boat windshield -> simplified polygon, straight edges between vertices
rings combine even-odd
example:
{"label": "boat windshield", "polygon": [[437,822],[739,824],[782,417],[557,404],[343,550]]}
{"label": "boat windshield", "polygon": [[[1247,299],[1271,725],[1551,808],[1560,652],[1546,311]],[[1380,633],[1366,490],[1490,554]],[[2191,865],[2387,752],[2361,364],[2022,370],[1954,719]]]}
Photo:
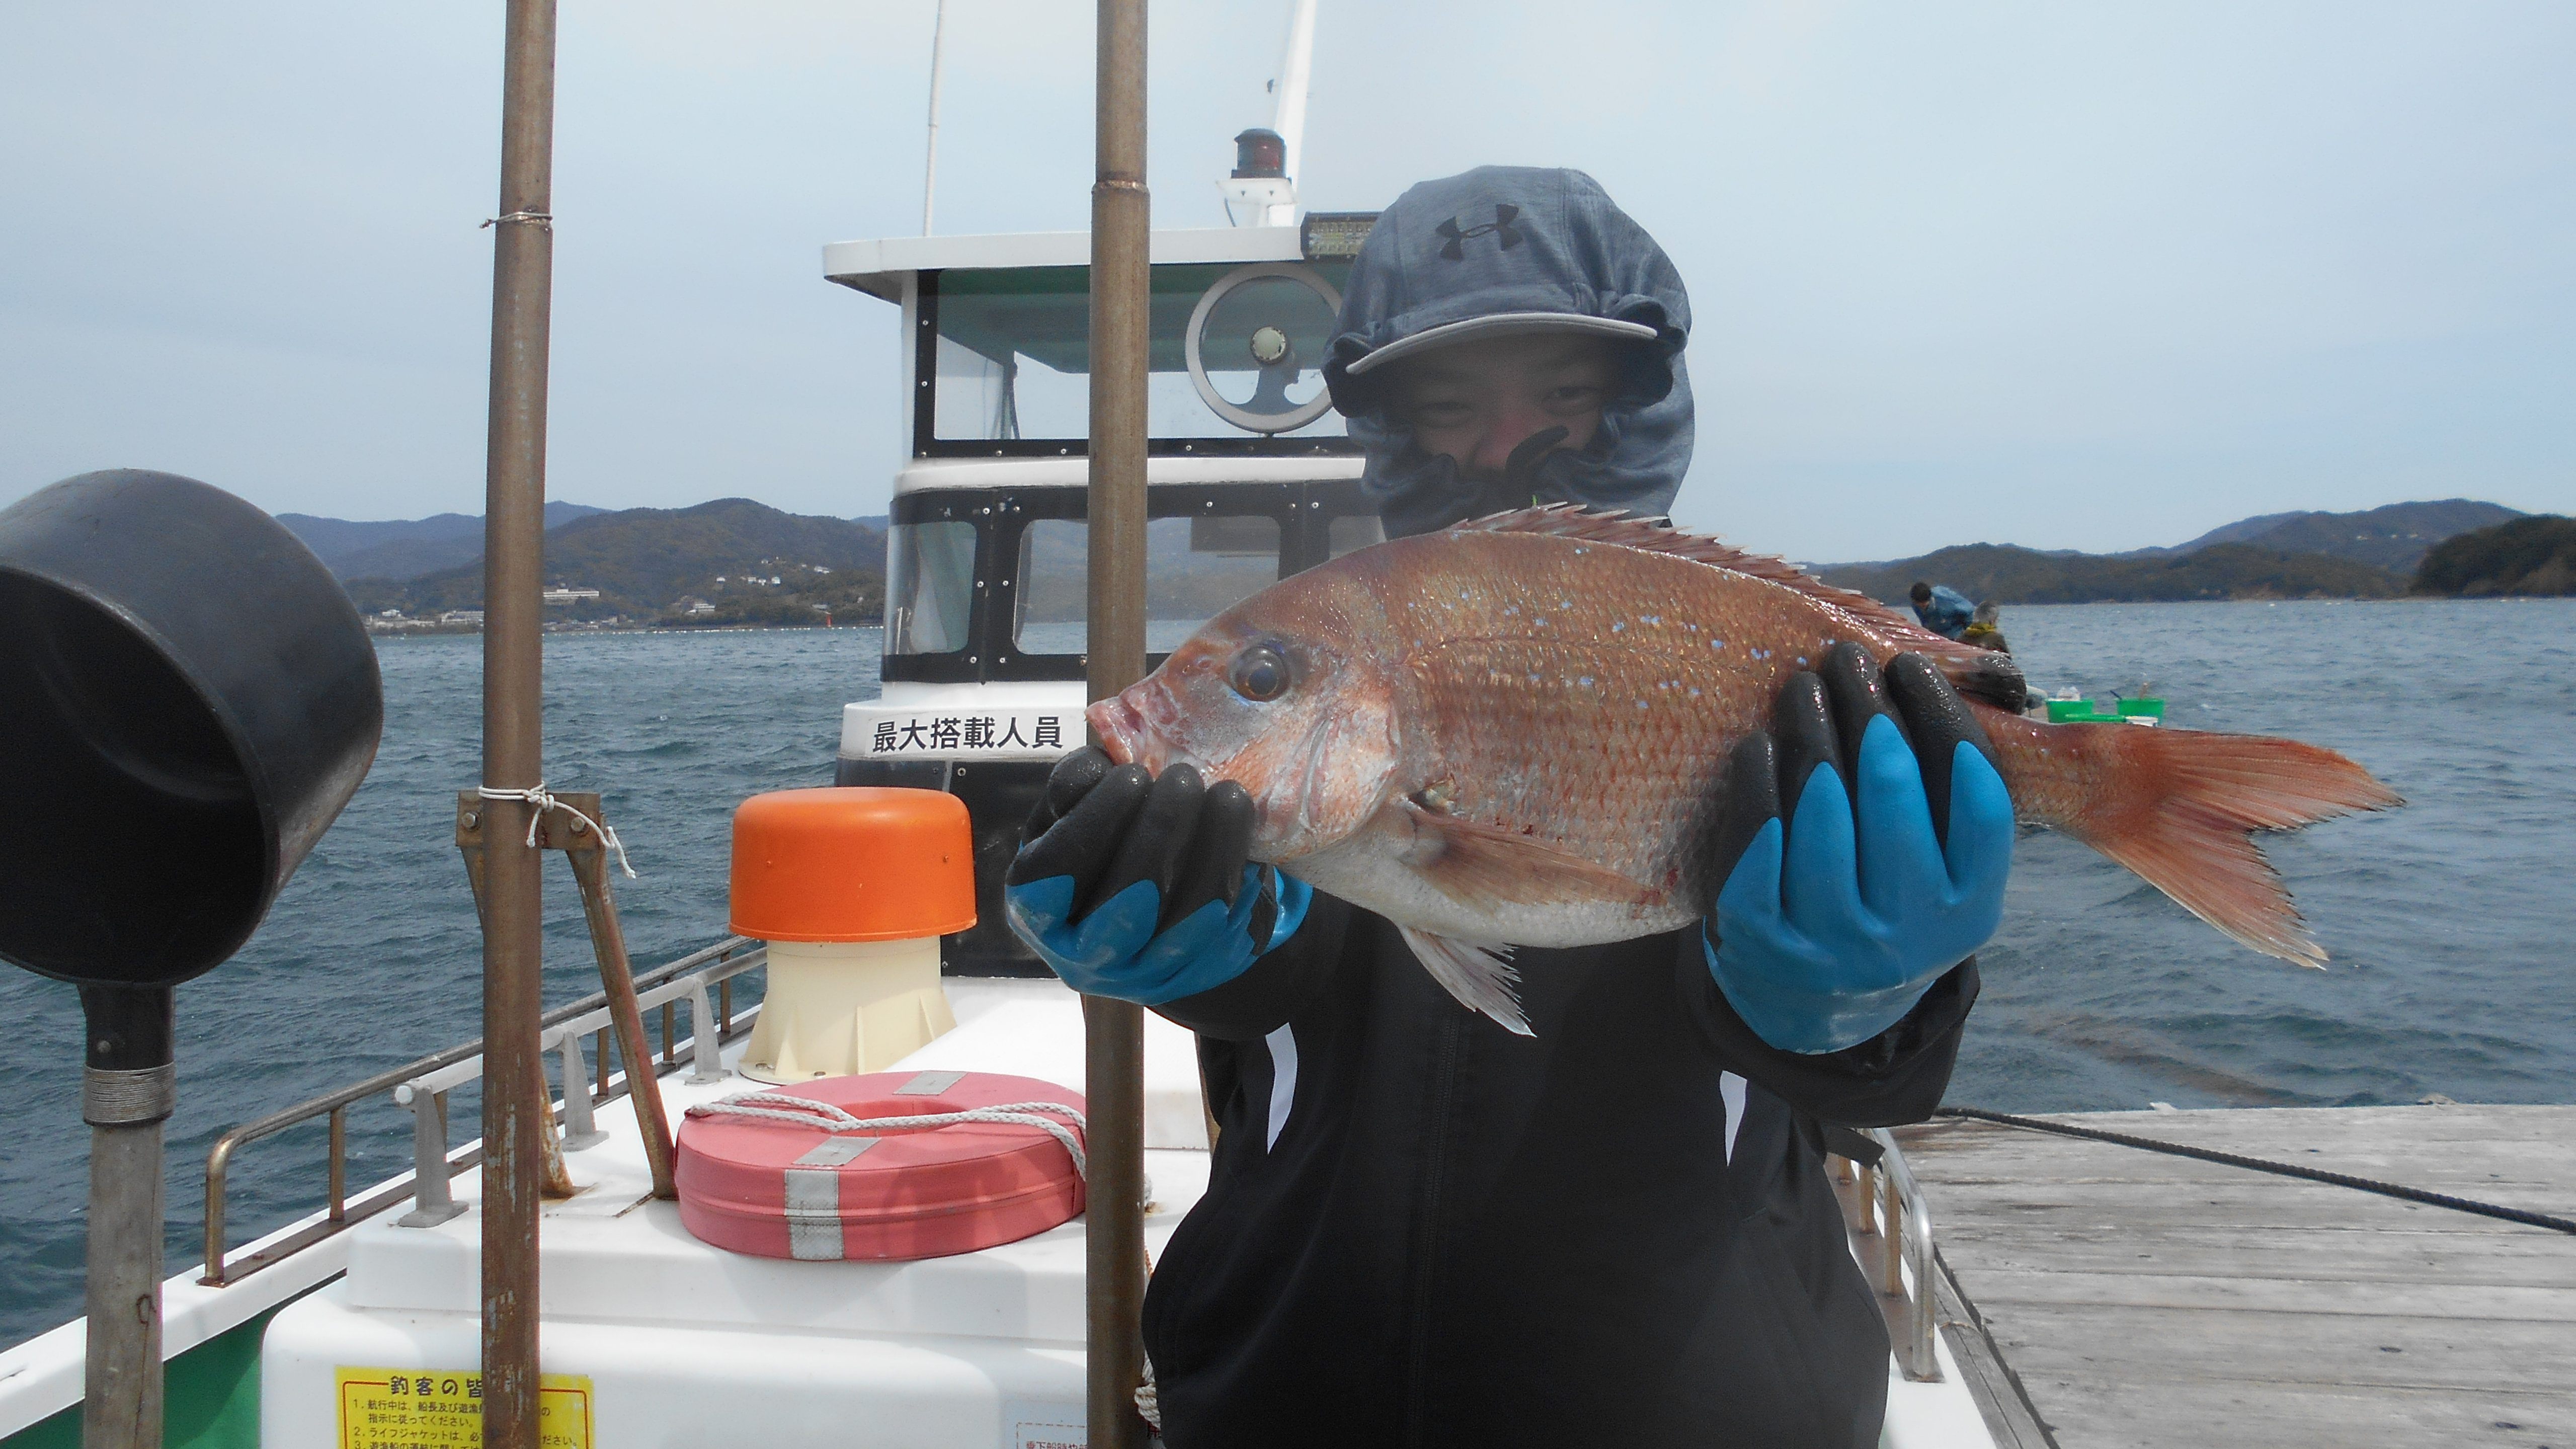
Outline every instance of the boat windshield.
{"label": "boat windshield", "polygon": [[[997,269],[951,269],[924,276],[924,308],[936,317],[936,353],[923,444],[1015,440],[1078,443],[1088,438],[1088,267],[1033,267]],[[1218,396],[1235,409],[1257,414],[1280,414],[1319,400],[1324,389],[1320,365],[1335,319],[1321,296],[1295,280],[1267,276],[1243,281],[1223,294],[1202,322],[1205,371]],[[1251,434],[1210,407],[1188,372],[1187,335],[1202,296],[1238,269],[1230,264],[1165,264],[1152,268],[1148,433],[1157,439],[1244,438]],[[1328,409],[1310,423],[1272,436],[1297,440],[1344,436],[1342,416]],[[1251,337],[1267,348],[1285,349],[1290,364],[1265,370],[1242,339]],[[1348,262],[1314,262],[1305,266],[1335,288],[1347,277]]]}
{"label": "boat windshield", "polygon": [[888,532],[888,561],[884,652],[889,655],[946,653],[965,648],[969,638],[976,548],[976,525],[959,520],[893,525]]}
{"label": "boat windshield", "polygon": [[[1266,515],[1205,515],[1150,520],[1147,529],[1147,651],[1165,653],[1186,640],[1211,616],[1278,580],[1281,529],[1277,519]],[[1032,521],[1022,535],[1013,636],[1018,651],[1031,655],[1079,655],[1085,648],[1088,529],[1084,520],[1044,519]]]}

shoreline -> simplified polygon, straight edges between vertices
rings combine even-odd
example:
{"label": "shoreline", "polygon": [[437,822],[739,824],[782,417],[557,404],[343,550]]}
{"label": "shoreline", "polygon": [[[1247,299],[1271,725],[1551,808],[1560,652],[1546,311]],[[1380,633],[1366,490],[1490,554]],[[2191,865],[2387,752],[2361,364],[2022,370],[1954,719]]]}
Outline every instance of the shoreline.
{"label": "shoreline", "polygon": [[[2000,604],[2002,609],[2087,608],[2115,606],[2200,607],[2237,604],[2408,605],[2459,603],[2542,603],[2576,597],[2567,595],[2490,594],[2486,595],[2313,596],[2270,598],[2257,596],[2223,599],[2169,600],[2135,599],[2064,601]],[[550,626],[543,631],[546,637],[605,635],[712,635],[781,632],[832,632],[883,629],[881,620],[844,625],[796,624],[663,625]],[[479,637],[483,630],[474,626],[442,626],[411,628],[381,628],[370,621],[367,631],[371,639]]]}

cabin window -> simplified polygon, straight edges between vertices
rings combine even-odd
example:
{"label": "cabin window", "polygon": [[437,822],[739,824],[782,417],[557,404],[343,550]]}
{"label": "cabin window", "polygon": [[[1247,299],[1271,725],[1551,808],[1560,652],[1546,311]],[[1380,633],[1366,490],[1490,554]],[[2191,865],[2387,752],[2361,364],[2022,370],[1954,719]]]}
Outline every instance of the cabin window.
{"label": "cabin window", "polygon": [[1332,518],[1328,528],[1328,557],[1333,558],[1386,541],[1381,517],[1373,513],[1339,515]]}
{"label": "cabin window", "polygon": [[[1279,579],[1281,528],[1277,519],[1264,514],[1210,515],[1150,519],[1147,529],[1147,650],[1166,653],[1191,636],[1209,618]],[[1022,534],[1013,635],[1017,649],[1030,655],[1078,655],[1085,649],[1088,530],[1084,520],[1041,519],[1032,521]]]}
{"label": "cabin window", "polygon": [[[923,308],[937,328],[925,442],[1082,442],[1088,438],[1088,268],[1078,267],[951,269],[924,274]],[[1320,368],[1332,320],[1296,282],[1262,280],[1228,292],[1209,321],[1210,335],[1253,332],[1254,313],[1290,318],[1283,343],[1312,364],[1269,374],[1273,396],[1262,393],[1263,373],[1247,350],[1229,346],[1207,364],[1211,382],[1228,402],[1260,413],[1316,398],[1324,388]],[[1186,332],[1202,294],[1236,269],[1233,264],[1165,264],[1152,268],[1147,431],[1156,439],[1246,439],[1257,436],[1217,415],[1199,394],[1187,371]],[[1275,436],[1296,441],[1345,436],[1342,416],[1329,410],[1314,422]],[[1309,264],[1336,287],[1347,277],[1347,262]]]}
{"label": "cabin window", "polygon": [[948,653],[965,648],[968,642],[975,583],[976,530],[973,524],[959,520],[893,525],[888,531],[888,566],[884,653],[891,655]]}

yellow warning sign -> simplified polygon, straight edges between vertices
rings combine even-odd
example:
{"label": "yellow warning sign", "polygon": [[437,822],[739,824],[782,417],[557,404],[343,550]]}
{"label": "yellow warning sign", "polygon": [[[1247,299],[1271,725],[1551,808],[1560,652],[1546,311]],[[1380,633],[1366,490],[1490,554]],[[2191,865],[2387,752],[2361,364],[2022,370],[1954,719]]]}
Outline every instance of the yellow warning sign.
{"label": "yellow warning sign", "polygon": [[[341,1449],[481,1449],[482,1375],[472,1371],[345,1367],[335,1369]],[[539,1441],[547,1449],[591,1449],[593,1384],[587,1375],[542,1375],[540,1380]]]}

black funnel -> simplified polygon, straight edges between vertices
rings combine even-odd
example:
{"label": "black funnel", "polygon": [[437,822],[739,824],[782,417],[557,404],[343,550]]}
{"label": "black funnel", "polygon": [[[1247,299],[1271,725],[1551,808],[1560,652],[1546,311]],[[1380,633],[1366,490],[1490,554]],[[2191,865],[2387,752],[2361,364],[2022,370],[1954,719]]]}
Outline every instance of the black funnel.
{"label": "black funnel", "polygon": [[68,478],[0,511],[0,779],[9,819],[0,829],[0,958],[49,976],[94,986],[168,986],[208,971],[238,950],[372,765],[383,719],[375,649],[345,591],[305,545],[260,509],[202,482],[158,472],[120,469]]}

